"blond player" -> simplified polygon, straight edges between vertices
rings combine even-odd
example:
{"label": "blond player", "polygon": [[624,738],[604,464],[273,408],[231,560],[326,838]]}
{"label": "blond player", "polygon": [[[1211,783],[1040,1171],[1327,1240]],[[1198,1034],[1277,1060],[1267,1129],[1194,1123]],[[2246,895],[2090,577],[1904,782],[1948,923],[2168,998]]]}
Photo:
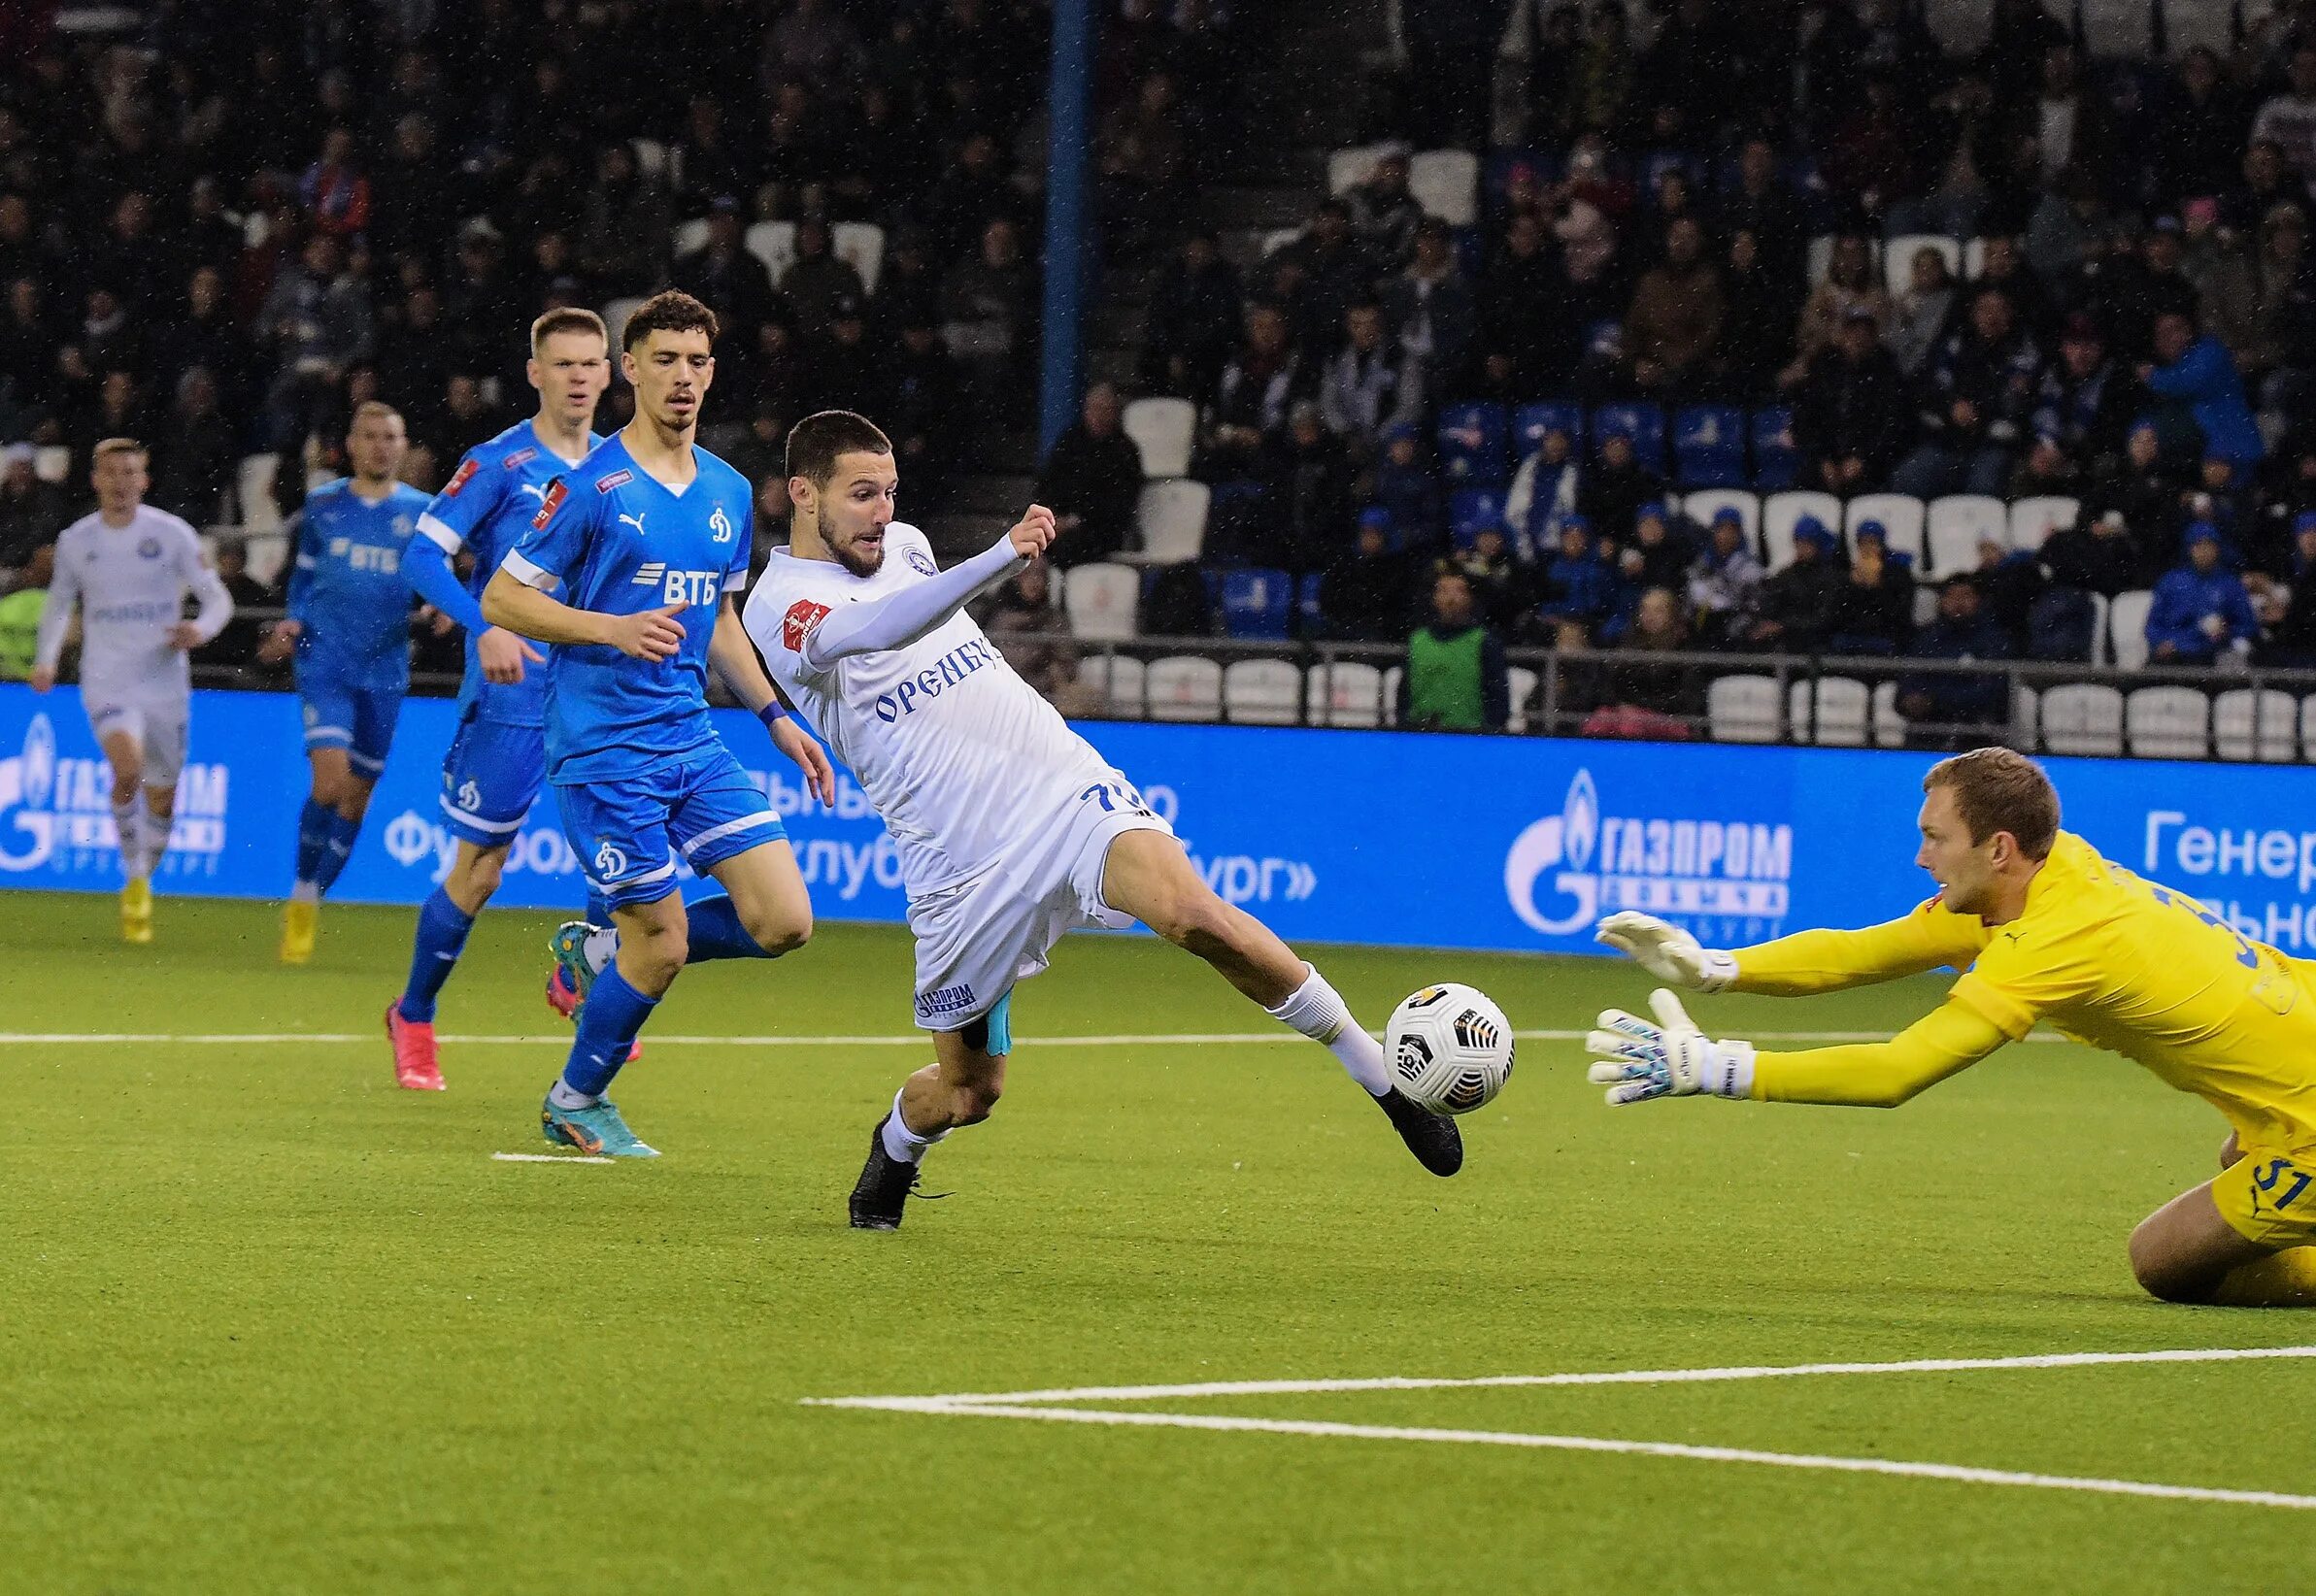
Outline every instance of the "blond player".
{"label": "blond player", "polygon": [[2195,899],[2136,876],[2061,829],[2058,794],[2032,760],[1992,748],[1941,761],[1925,776],[1918,860],[1941,890],[1904,918],[1861,931],[1810,931],[1733,952],[1702,949],[1687,932],[1642,914],[1617,914],[1600,922],[1599,938],[1662,979],[1693,989],[1791,995],[1837,990],[1948,966],[1963,971],[1944,1004],[1889,1042],[1783,1053],[1703,1037],[1669,990],[1654,993],[1657,1023],[1610,1010],[1589,1041],[1611,1105],[1699,1093],[1765,1101],[1894,1107],[2047,1022],[2076,1040],[2120,1053],[2214,1106],[2231,1124],[2219,1176],[2164,1205],[2131,1235],[2131,1265],[2145,1290],[2167,1301],[2263,1306],[2316,1305],[2316,966],[2245,939]]}
{"label": "blond player", "polygon": [[[206,560],[195,529],[174,515],[142,503],[149,486],[147,450],[133,439],[112,438],[95,445],[90,475],[100,509],[66,528],[55,547],[54,575],[40,620],[31,686],[44,694],[52,686],[76,605],[82,617],[81,693],[84,710],[113,772],[112,809],[125,881],[121,902],[122,938],[136,945],[152,941],[151,869],[167,851],[176,789],[187,749],[190,682],[187,652],[214,638],[232,616],[233,600]],[[183,614],[188,592],[198,601],[193,619]]]}

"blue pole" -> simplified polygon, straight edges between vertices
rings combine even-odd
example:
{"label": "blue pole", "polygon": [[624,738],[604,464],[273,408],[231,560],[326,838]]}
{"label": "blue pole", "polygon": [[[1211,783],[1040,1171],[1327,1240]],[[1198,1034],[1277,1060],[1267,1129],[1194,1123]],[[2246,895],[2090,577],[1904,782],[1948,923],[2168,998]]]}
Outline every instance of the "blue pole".
{"label": "blue pole", "polygon": [[1042,459],[1074,419],[1078,409],[1082,353],[1081,321],[1087,264],[1087,230],[1091,217],[1088,182],[1091,138],[1087,118],[1096,39],[1092,0],[1055,0],[1051,63],[1049,169],[1047,177],[1039,454]]}

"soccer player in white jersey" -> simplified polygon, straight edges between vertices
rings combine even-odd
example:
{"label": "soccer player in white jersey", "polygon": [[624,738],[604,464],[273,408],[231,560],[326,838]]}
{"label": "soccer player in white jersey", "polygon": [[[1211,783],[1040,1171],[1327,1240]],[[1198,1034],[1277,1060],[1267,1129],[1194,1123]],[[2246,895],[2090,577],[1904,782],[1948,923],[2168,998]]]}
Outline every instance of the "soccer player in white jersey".
{"label": "soccer player in white jersey", "polygon": [[[149,486],[148,451],[134,440],[112,437],[94,447],[91,478],[100,509],[68,527],[57,540],[53,575],[39,625],[31,685],[37,693],[50,690],[76,605],[83,611],[81,691],[84,709],[113,772],[112,809],[125,881],[120,903],[123,939],[136,945],[152,941],[151,869],[167,851],[177,784],[187,753],[190,681],[187,651],[213,639],[233,615],[233,600],[206,559],[195,530],[180,517],[142,503]],[[199,604],[193,619],[183,616],[188,590]]]}
{"label": "soccer player in white jersey", "polygon": [[1051,948],[1071,928],[1141,923],[1200,957],[1275,1018],[1326,1046],[1381,1106],[1423,1166],[1443,1177],[1460,1168],[1461,1145],[1455,1122],[1422,1109],[1393,1086],[1385,1054],[1324,978],[1264,926],[1207,887],[1163,818],[1011,668],[961,607],[1042,552],[1056,534],[1053,513],[1038,505],[987,551],[942,573],[922,531],[893,520],[898,477],[889,441],[862,416],[831,410],[802,419],[788,438],[792,543],[776,550],[744,608],[744,622],[775,680],[851,769],[883,817],[898,848],[916,941],[916,1021],[932,1035],[935,1061],[909,1078],[877,1126],[849,1211],[856,1228],[897,1229],[924,1152],[953,1129],[988,1118],[1004,1083],[1013,985],[1046,967]]}

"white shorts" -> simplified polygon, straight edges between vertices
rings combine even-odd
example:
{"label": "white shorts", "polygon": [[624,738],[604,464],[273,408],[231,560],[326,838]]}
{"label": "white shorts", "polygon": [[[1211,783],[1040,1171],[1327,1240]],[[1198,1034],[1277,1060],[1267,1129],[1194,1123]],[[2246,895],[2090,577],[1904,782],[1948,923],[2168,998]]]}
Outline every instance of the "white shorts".
{"label": "white shorts", "polygon": [[100,743],[110,736],[125,733],[140,745],[142,751],[142,785],[148,789],[172,789],[178,784],[185,763],[188,744],[189,695],[180,689],[123,693],[84,684],[81,695],[93,731]]}
{"label": "white shorts", "polygon": [[1044,970],[1053,946],[1070,930],[1091,927],[1115,929],[1133,923],[1132,917],[1107,906],[1100,893],[1109,846],[1119,835],[1141,829],[1174,835],[1167,821],[1143,807],[1136,791],[1120,777],[1114,784],[1082,797],[1064,814],[1026,835],[1019,850],[979,877],[909,904],[909,922],[916,939],[916,1022],[930,1031],[956,1031],[988,1014],[1017,982]]}

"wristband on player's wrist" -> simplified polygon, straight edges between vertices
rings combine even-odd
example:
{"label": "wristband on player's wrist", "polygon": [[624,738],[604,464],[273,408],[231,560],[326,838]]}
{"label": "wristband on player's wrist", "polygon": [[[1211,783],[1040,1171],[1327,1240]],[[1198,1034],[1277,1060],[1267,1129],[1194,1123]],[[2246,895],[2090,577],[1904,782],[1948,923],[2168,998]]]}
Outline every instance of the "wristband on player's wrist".
{"label": "wristband on player's wrist", "polygon": [[1735,980],[1738,973],[1736,960],[1729,951],[1710,948],[1704,952],[1698,989],[1708,992],[1718,992],[1725,989]]}
{"label": "wristband on player's wrist", "polygon": [[771,730],[782,720],[788,717],[789,712],[776,696],[775,698],[755,714],[767,730]]}

